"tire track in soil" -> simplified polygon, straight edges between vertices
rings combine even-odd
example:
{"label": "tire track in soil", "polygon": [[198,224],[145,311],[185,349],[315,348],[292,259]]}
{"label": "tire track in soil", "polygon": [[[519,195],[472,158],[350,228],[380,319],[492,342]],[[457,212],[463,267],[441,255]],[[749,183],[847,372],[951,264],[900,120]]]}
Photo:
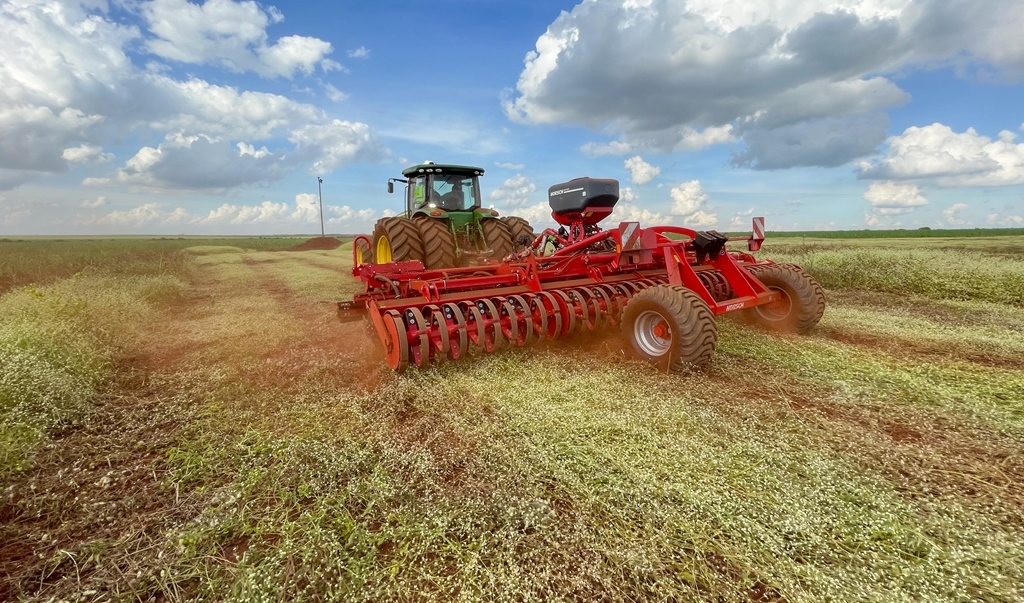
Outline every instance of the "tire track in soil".
{"label": "tire track in soil", "polygon": [[[262,365],[273,370],[262,370],[251,376],[268,385],[284,386],[310,373],[325,374],[339,387],[366,391],[374,389],[388,372],[384,371],[383,354],[367,321],[342,322],[338,320],[333,307],[333,300],[310,301],[302,296],[274,271],[274,264],[246,259],[242,261],[256,278],[256,290],[272,299],[277,310],[296,330],[284,344],[263,351],[259,356]],[[311,259],[303,257],[300,263],[328,270]]]}
{"label": "tire track in soil", "polygon": [[[171,487],[162,477],[173,471],[168,454],[178,446],[180,435],[202,410],[190,396],[179,396],[176,373],[215,363],[225,364],[259,383],[285,389],[312,373],[323,382],[325,374],[340,389],[372,389],[389,374],[364,322],[338,323],[329,305],[310,303],[273,272],[272,264],[243,263],[245,268],[225,278],[200,268],[188,294],[165,311],[160,323],[148,331],[136,357],[126,359],[112,388],[80,421],[54,434],[35,456],[32,468],[9,477],[0,504],[0,601],[71,599],[92,588],[100,599],[115,594],[110,589],[122,589],[139,600],[163,600],[168,594],[156,574],[172,557],[160,561],[154,554],[167,548],[165,536],[199,514],[207,501]],[[267,323],[250,328],[294,328],[294,335],[279,345],[225,354],[217,330],[203,331],[238,308],[237,301],[258,301],[270,297],[273,311],[263,316]],[[178,595],[190,595],[195,585],[187,582],[173,586]],[[228,321],[236,336],[245,339],[244,329]],[[94,555],[96,547],[107,552],[102,558]],[[245,282],[251,274],[256,284]]]}

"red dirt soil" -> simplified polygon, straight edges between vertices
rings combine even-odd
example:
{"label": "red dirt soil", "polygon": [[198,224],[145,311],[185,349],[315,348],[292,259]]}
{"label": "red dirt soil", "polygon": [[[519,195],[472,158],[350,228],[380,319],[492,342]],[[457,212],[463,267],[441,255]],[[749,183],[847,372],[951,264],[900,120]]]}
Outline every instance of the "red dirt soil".
{"label": "red dirt soil", "polygon": [[315,237],[288,249],[291,251],[328,250],[332,250],[336,249],[342,245],[341,241],[335,237]]}

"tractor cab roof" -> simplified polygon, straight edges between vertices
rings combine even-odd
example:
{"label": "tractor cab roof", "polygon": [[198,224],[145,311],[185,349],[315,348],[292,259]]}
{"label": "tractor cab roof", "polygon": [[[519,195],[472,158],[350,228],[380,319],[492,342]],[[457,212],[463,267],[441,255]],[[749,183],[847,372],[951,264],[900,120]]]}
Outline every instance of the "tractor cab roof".
{"label": "tractor cab roof", "polygon": [[403,176],[408,177],[414,176],[418,174],[433,173],[457,174],[471,176],[479,176],[484,174],[484,169],[472,166],[444,164],[438,164],[431,162],[425,162],[425,163],[412,166],[407,168],[402,172]]}

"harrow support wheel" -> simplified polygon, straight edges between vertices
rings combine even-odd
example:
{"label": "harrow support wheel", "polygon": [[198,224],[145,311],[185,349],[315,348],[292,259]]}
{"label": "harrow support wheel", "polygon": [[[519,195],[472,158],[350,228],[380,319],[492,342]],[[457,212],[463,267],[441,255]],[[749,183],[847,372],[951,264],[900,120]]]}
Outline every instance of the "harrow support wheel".
{"label": "harrow support wheel", "polygon": [[500,219],[491,218],[481,221],[481,227],[487,247],[495,252],[491,259],[500,261],[513,252],[513,242],[512,235],[507,224]]}
{"label": "harrow support wheel", "polygon": [[412,220],[399,217],[387,217],[377,221],[372,239],[372,249],[375,263],[385,263],[415,260],[423,261],[423,247],[419,232]]}
{"label": "harrow support wheel", "polygon": [[717,339],[717,326],[712,313],[706,303],[696,294],[685,287],[666,285],[657,285],[645,288],[628,301],[623,312],[621,329],[633,354],[650,362],[669,372],[682,372],[693,366],[702,366],[709,362],[715,350]]}
{"label": "harrow support wheel", "polygon": [[808,332],[820,321],[825,309],[825,299],[823,291],[817,282],[800,267],[792,264],[779,264],[760,267],[755,276],[770,289],[781,292],[781,299],[777,302],[754,307],[744,311],[742,316],[748,321],[773,330],[804,334]]}
{"label": "harrow support wheel", "polygon": [[457,263],[454,237],[450,230],[446,219],[432,218],[423,215],[419,215],[413,218],[413,223],[416,225],[423,247],[425,269],[437,269],[455,267]]}
{"label": "harrow support wheel", "polygon": [[409,356],[409,348],[406,328],[401,314],[393,310],[389,310],[382,318],[389,339],[385,343],[386,359],[390,369],[402,374],[408,366]]}
{"label": "harrow support wheel", "polygon": [[517,250],[522,247],[531,245],[535,237],[533,229],[527,220],[519,217],[504,217],[500,218],[507,226],[509,230],[514,249]]}
{"label": "harrow support wheel", "polygon": [[353,243],[356,249],[355,266],[357,267],[370,262],[373,260],[373,254],[369,246],[363,238],[359,238]]}

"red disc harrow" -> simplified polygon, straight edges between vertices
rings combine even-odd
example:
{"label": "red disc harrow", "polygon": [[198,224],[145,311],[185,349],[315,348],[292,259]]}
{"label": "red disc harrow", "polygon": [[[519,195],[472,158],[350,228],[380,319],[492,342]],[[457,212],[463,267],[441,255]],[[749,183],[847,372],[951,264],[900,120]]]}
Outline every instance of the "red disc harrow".
{"label": "red disc harrow", "polygon": [[[341,319],[368,314],[382,342],[389,367],[397,371],[493,352],[600,329],[620,328],[631,352],[672,372],[708,363],[718,340],[715,316],[739,311],[746,320],[777,329],[805,333],[818,322],[824,310],[824,297],[818,284],[797,266],[756,260],[749,252],[758,250],[763,240],[763,218],[754,218],[754,235],[730,239],[716,232],[668,226],[641,228],[638,222],[622,222],[616,228],[601,230],[595,224],[610,213],[614,200],[605,208],[584,202],[553,216],[565,226],[558,231],[548,229],[504,260],[485,265],[428,270],[418,261],[378,264],[362,263],[360,250],[370,245],[365,236],[356,238],[353,274],[361,280],[365,289],[350,301],[337,303]],[[728,241],[747,241],[747,251],[726,250]]]}

